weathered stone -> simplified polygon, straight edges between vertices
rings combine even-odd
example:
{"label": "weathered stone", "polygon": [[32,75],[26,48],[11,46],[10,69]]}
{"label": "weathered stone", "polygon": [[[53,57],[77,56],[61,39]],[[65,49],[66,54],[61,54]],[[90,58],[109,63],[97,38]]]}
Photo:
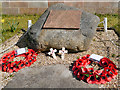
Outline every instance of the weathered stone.
{"label": "weathered stone", "polygon": [[80,21],[82,12],[81,12],[77,10],[51,10],[46,22],[45,23],[43,27],[44,28],[63,28],[66,29],[64,28],[73,29],[79,29],[80,27]]}
{"label": "weathered stone", "polygon": [[[17,44],[20,47],[24,47],[26,46],[35,50],[47,51],[48,50],[52,47],[52,48],[61,49],[63,47],[64,47],[70,51],[82,51],[87,50],[94,35],[96,31],[97,26],[99,22],[99,18],[98,17],[94,15],[81,10],[77,8],[67,6],[63,4],[57,4],[50,7],[45,11],[34,25],[32,25],[25,35],[23,35],[20,39]],[[43,29],[43,27],[46,21],[47,17],[49,17],[49,14],[51,10],[64,10],[66,11],[73,10],[82,12],[81,17],[79,21],[80,23],[79,29],[68,29],[70,28],[64,29],[54,29],[56,28]],[[61,23],[63,23],[62,21]]]}
{"label": "weathered stone", "polygon": [[98,85],[92,84],[93,85],[89,84],[88,84],[82,81],[77,80],[72,76],[72,72],[70,71],[69,70],[68,66],[61,65],[57,64],[59,65],[53,65],[38,67],[31,68],[29,67],[30,68],[25,68],[19,71],[13,78],[13,80],[8,83],[5,88],[7,89],[8,88],[98,88]]}

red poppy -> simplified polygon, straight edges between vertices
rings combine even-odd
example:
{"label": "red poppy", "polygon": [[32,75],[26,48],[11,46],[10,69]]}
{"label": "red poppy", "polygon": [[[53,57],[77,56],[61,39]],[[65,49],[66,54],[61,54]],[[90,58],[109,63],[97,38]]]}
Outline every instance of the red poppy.
{"label": "red poppy", "polygon": [[89,74],[83,74],[82,79],[82,80],[86,82],[86,81],[89,76]]}
{"label": "red poppy", "polygon": [[86,62],[88,62],[87,58],[86,60],[80,59],[78,59],[79,62],[78,63],[79,65],[77,66],[82,67],[82,66],[85,67],[89,64]]}
{"label": "red poppy", "polygon": [[9,60],[11,60],[15,58],[15,54],[14,56],[15,52],[13,51],[12,51],[8,53],[10,58]]}
{"label": "red poppy", "polygon": [[30,49],[27,51],[34,55],[38,55],[39,54],[35,53],[36,52],[32,49]]}
{"label": "red poppy", "polygon": [[8,53],[5,53],[2,57],[1,59],[5,59],[8,55]]}
{"label": "red poppy", "polygon": [[88,64],[88,59],[86,59],[85,61],[84,59],[83,66],[84,67],[86,67]]}
{"label": "red poppy", "polygon": [[27,60],[29,61],[29,63],[33,64],[34,62],[34,60],[32,59]]}
{"label": "red poppy", "polygon": [[109,67],[114,67],[116,69],[117,68],[115,64],[111,61],[110,62]]}
{"label": "red poppy", "polygon": [[11,67],[15,67],[18,63],[18,61],[14,61],[11,63]]}
{"label": "red poppy", "polygon": [[112,77],[107,73],[111,70],[107,70],[109,69],[105,67],[104,72],[102,75],[104,75],[106,77],[106,81],[111,81],[112,79]]}
{"label": "red poppy", "polygon": [[18,61],[17,62],[17,66],[21,64],[22,60]]}
{"label": "red poppy", "polygon": [[28,53],[27,51],[26,54],[28,58],[32,56],[33,56],[34,52],[35,53],[32,49],[28,49]]}
{"label": "red poppy", "polygon": [[8,72],[9,71],[10,63],[8,62],[4,64],[4,71]]}
{"label": "red poppy", "polygon": [[7,72],[8,72],[12,73],[13,71],[13,67],[8,67]]}
{"label": "red poppy", "polygon": [[95,77],[96,77],[96,81],[95,84],[101,84],[101,80],[100,75],[99,75],[96,73],[94,73]]}
{"label": "red poppy", "polygon": [[13,59],[10,54],[12,53],[10,52],[9,52],[5,59],[8,59],[10,61]]}
{"label": "red poppy", "polygon": [[81,68],[83,66],[81,62],[77,61],[76,60],[75,65],[77,68]]}
{"label": "red poppy", "polygon": [[94,69],[92,68],[87,68],[88,72],[93,73],[94,71]]}
{"label": "red poppy", "polygon": [[17,51],[15,51],[14,56],[17,57],[26,57],[26,53],[20,54],[18,56]]}
{"label": "red poppy", "polygon": [[72,69],[73,71],[77,69],[76,66],[73,66]]}
{"label": "red poppy", "polygon": [[112,79],[112,78],[107,72],[106,77],[107,77],[106,79],[109,83]]}
{"label": "red poppy", "polygon": [[0,64],[0,71],[2,71],[2,64]]}
{"label": "red poppy", "polygon": [[2,68],[3,71],[6,72],[8,67],[5,65],[3,65]]}
{"label": "red poppy", "polygon": [[82,73],[83,75],[82,80],[86,81],[86,80],[89,76],[90,74],[87,69],[88,68],[82,68]]}
{"label": "red poppy", "polygon": [[93,62],[89,59],[91,58],[88,58],[87,63],[88,65],[92,63]]}
{"label": "red poppy", "polygon": [[82,80],[82,76],[83,76],[82,72],[79,71],[77,74],[77,78],[80,80]]}
{"label": "red poppy", "polygon": [[118,74],[118,70],[114,69],[116,68],[111,68],[111,70],[116,76]]}
{"label": "red poppy", "polygon": [[73,66],[76,66],[76,63],[77,59],[73,64]]}
{"label": "red poppy", "polygon": [[25,66],[29,67],[31,64],[30,62],[29,64],[29,60],[25,60],[24,62]]}
{"label": "red poppy", "polygon": [[113,78],[115,78],[116,77],[115,73],[111,70],[107,73]]}
{"label": "red poppy", "polygon": [[17,65],[16,67],[13,67],[13,71],[18,72],[19,69]]}
{"label": "red poppy", "polygon": [[2,59],[0,59],[0,64],[2,64]]}
{"label": "red poppy", "polygon": [[94,74],[96,78],[96,84],[101,84],[103,83],[101,82],[106,83],[104,80],[104,79],[105,78],[100,76],[103,75],[104,71],[102,70],[96,70],[95,69]]}
{"label": "red poppy", "polygon": [[81,68],[79,70],[78,68],[77,74],[77,78],[80,80],[84,79],[83,78],[83,76]]}
{"label": "red poppy", "polygon": [[31,59],[35,62],[36,61],[36,57],[32,57]]}
{"label": "red poppy", "polygon": [[11,60],[15,58],[14,54],[12,54],[10,55],[11,59]]}
{"label": "red poppy", "polygon": [[29,59],[33,56],[30,56],[33,54],[28,53],[27,58],[28,59]]}
{"label": "red poppy", "polygon": [[88,58],[85,56],[83,56],[82,59],[84,59],[84,60]]}
{"label": "red poppy", "polygon": [[25,67],[24,62],[22,62],[18,65],[19,69],[21,69]]}
{"label": "red poppy", "polygon": [[103,70],[95,70],[95,72],[94,73],[98,75],[102,75],[103,74]]}
{"label": "red poppy", "polygon": [[5,66],[10,67],[12,65],[9,63]]}
{"label": "red poppy", "polygon": [[10,67],[8,72],[11,73],[13,72],[13,69],[10,69]]}
{"label": "red poppy", "polygon": [[11,67],[6,67],[6,72],[9,72],[9,68]]}
{"label": "red poppy", "polygon": [[104,72],[109,72],[110,70],[110,68],[109,67],[105,67],[104,70]]}
{"label": "red poppy", "polygon": [[106,80],[106,76],[105,75],[101,75],[100,78],[100,82],[101,84],[105,84],[107,81]]}
{"label": "red poppy", "polygon": [[2,60],[1,64],[2,62],[2,66],[3,65],[7,63],[7,61],[6,60]]}
{"label": "red poppy", "polygon": [[76,76],[78,72],[78,70],[74,70],[76,71],[73,71],[73,74]]}
{"label": "red poppy", "polygon": [[84,56],[87,58],[89,58],[91,56],[88,54]]}
{"label": "red poppy", "polygon": [[87,78],[87,82],[90,84],[92,84],[96,83],[96,79],[95,75],[91,75]]}
{"label": "red poppy", "polygon": [[29,53],[34,52],[32,49],[28,49],[28,51]]}
{"label": "red poppy", "polygon": [[82,73],[85,74],[89,74],[88,70],[86,69],[88,68],[82,68]]}
{"label": "red poppy", "polygon": [[104,57],[104,58],[101,59],[99,63],[102,67],[107,67],[109,64],[109,60]]}
{"label": "red poppy", "polygon": [[82,59],[77,59],[76,62],[79,62],[81,64],[85,61]]}

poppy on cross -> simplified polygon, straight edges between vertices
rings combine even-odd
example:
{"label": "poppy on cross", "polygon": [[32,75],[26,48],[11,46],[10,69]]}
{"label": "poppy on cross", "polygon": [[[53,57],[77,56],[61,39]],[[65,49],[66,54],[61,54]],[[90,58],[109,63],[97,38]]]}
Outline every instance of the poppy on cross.
{"label": "poppy on cross", "polygon": [[62,60],[64,60],[64,54],[69,52],[67,51],[69,50],[65,50],[65,47],[62,47],[62,50],[59,50],[59,52],[61,55]]}
{"label": "poppy on cross", "polygon": [[56,51],[57,53],[57,50],[52,48],[50,48],[50,52],[48,52],[48,55],[51,55],[54,59],[58,59],[57,58],[55,54]]}

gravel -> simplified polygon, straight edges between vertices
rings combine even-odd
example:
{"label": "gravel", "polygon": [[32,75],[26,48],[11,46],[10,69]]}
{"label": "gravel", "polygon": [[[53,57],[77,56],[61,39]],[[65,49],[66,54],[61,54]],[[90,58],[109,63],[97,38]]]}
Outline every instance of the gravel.
{"label": "gravel", "polygon": [[[97,32],[96,33],[94,37],[88,50],[83,52],[73,53],[71,53],[65,54],[65,59],[63,60],[61,59],[59,53],[57,56],[57,60],[56,60],[51,57],[47,55],[47,52],[43,53],[42,52],[38,54],[37,59],[37,61],[29,67],[36,67],[48,65],[57,64],[67,64],[71,65],[71,63],[77,59],[77,57],[83,56],[87,54],[91,54],[90,55],[94,53],[95,54],[97,54],[105,57],[109,57],[117,66],[118,68],[118,45],[117,47],[118,43],[118,37],[113,30],[110,30],[106,33],[108,33],[108,36],[105,32],[101,31]],[[3,88],[4,88],[9,81],[13,79],[11,78],[15,76],[14,75],[18,72],[13,73],[9,73],[0,71],[0,75],[1,75],[0,79],[1,83],[0,81],[0,87]],[[105,83],[107,84],[99,85],[99,88],[117,88],[118,86],[118,74],[117,77],[110,82]],[[12,45],[14,40],[14,43],[15,41],[16,43],[21,35],[17,36],[16,34],[16,37],[12,39],[7,40],[6,42],[2,44],[2,48],[3,50]],[[9,52],[10,51],[18,49],[20,47],[15,46],[13,47],[7,51],[0,55],[0,57],[5,53]],[[114,45],[115,42],[116,45]],[[109,49],[106,48],[110,47],[109,48]],[[113,40],[113,43],[112,42]]]}

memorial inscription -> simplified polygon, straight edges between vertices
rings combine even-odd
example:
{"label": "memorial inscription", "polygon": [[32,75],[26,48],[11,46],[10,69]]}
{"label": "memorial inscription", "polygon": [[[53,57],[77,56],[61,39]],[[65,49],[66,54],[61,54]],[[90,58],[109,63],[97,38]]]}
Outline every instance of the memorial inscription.
{"label": "memorial inscription", "polygon": [[80,27],[80,20],[82,12],[77,10],[51,10],[49,15],[45,23],[43,28],[53,28],[58,29],[56,28],[62,29],[60,28],[67,29],[79,29]]}

